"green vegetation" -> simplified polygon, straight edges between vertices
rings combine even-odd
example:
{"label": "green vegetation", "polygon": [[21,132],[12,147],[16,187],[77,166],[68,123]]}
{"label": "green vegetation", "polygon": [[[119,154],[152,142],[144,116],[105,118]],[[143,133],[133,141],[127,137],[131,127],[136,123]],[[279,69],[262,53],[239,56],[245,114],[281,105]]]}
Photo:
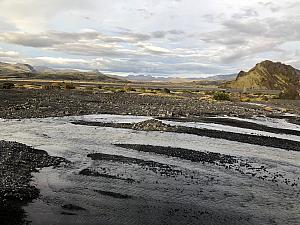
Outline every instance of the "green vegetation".
{"label": "green vegetation", "polygon": [[219,101],[230,101],[230,95],[224,91],[217,91],[213,93],[213,99]]}
{"label": "green vegetation", "polygon": [[131,87],[126,85],[126,87],[125,85],[123,89],[124,91],[125,92],[134,92],[137,90]]}
{"label": "green vegetation", "polygon": [[170,94],[172,92],[170,90],[166,88],[163,88],[159,91],[162,93],[166,94]]}
{"label": "green vegetation", "polygon": [[63,83],[63,88],[67,90],[74,89],[75,89],[75,85],[72,83]]}

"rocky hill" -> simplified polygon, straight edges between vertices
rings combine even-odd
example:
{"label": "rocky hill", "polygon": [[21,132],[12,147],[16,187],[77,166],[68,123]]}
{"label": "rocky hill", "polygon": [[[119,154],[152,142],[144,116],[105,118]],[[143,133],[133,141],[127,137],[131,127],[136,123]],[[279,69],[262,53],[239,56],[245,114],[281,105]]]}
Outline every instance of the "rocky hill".
{"label": "rocky hill", "polygon": [[22,64],[16,63],[18,64],[12,64],[0,62],[0,75],[11,76],[13,76],[17,74],[28,73],[35,73],[36,71],[31,65],[27,64]]}
{"label": "rocky hill", "polygon": [[241,89],[258,89],[275,90],[279,90],[298,89],[299,91],[300,85],[300,71],[292,67],[293,66],[283,64],[279,62],[274,62],[267,60],[260,63],[256,64],[256,66],[247,72],[241,71],[238,75],[235,81],[227,82],[226,87]]}
{"label": "rocky hill", "polygon": [[105,75],[97,70],[90,71],[86,72],[75,70],[57,70],[52,68],[46,67],[37,66],[36,68],[28,64],[16,64],[4,63],[0,62],[0,78],[13,78],[28,79],[63,80],[83,80],[92,81],[90,80],[97,81],[109,81],[107,82],[119,81],[119,79]]}

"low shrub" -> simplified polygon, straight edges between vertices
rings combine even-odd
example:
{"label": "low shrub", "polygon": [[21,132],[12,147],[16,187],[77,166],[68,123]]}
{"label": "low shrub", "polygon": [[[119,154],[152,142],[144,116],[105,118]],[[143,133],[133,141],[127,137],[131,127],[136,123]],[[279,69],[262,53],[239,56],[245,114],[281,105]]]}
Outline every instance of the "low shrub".
{"label": "low shrub", "polygon": [[163,88],[160,90],[161,93],[168,94],[172,92],[170,90],[166,88]]}
{"label": "low shrub", "polygon": [[134,92],[137,91],[133,88],[129,86],[124,86],[123,90],[126,92]]}
{"label": "low shrub", "polygon": [[72,83],[64,83],[63,86],[63,88],[67,90],[74,89],[75,89],[75,85]]}
{"label": "low shrub", "polygon": [[141,87],[140,90],[140,92],[145,93],[146,93],[146,89],[143,87]]}
{"label": "low shrub", "polygon": [[217,91],[213,93],[213,99],[219,101],[230,101],[230,95],[224,91]]}

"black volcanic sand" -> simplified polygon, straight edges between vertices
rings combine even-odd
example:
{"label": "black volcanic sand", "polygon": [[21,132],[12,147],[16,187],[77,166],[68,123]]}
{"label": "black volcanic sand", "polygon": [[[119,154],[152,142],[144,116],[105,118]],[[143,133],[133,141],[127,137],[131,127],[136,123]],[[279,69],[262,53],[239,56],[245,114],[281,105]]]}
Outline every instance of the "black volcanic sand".
{"label": "black volcanic sand", "polygon": [[[188,149],[170,147],[160,146],[147,145],[133,144],[115,144],[115,146],[127,149],[134,150],[142,152],[153,153],[157,154],[171,157],[175,157],[193,162],[207,163],[222,167],[226,169],[234,170],[242,174],[253,177],[257,177],[258,179],[270,181],[274,183],[282,182],[292,187],[298,187],[298,181],[292,179],[286,178],[283,174],[279,173],[271,173],[266,165],[258,165],[240,157],[236,157],[219,153],[207,152],[196,151]],[[119,158],[114,156],[109,156],[109,158],[114,158],[115,162]],[[97,153],[93,155],[94,159],[99,157]],[[102,154],[99,154],[100,159]]]}
{"label": "black volcanic sand", "polygon": [[129,149],[133,149],[137,151],[148,152],[153,152],[157,154],[166,155],[172,157],[176,157],[194,162],[218,163],[225,164],[231,164],[237,162],[236,158],[232,156],[218,153],[208,152],[204,152],[196,151],[188,149],[170,147],[156,146],[148,145],[126,144],[115,144],[115,146],[124,148]]}
{"label": "black volcanic sand", "polygon": [[123,194],[109,191],[97,190],[94,191],[98,193],[99,193],[99,194],[108,196],[121,199],[128,199],[133,197],[126,194]]}
{"label": "black volcanic sand", "polygon": [[130,183],[134,182],[136,181],[130,178],[123,178],[119,176],[115,175],[111,175],[106,173],[101,173],[97,171],[93,170],[89,168],[87,168],[82,170],[78,173],[81,175],[96,177],[102,177],[112,179],[122,180],[126,181]]}
{"label": "black volcanic sand", "polygon": [[[13,89],[11,90],[0,90],[0,97],[1,101],[0,108],[0,117],[10,119],[33,118],[55,117],[94,114],[112,114],[150,116],[174,116],[179,117],[184,116],[215,115],[228,115],[244,117],[251,117],[254,115],[268,116],[275,115],[281,115],[281,113],[276,111],[270,112],[263,109],[263,107],[237,102],[210,102],[200,99],[197,94],[187,97],[183,96],[177,97],[174,95],[171,97],[156,95],[142,95],[135,93],[107,93],[73,90],[39,90]],[[292,110],[296,112],[297,108],[291,106]]]}
{"label": "black volcanic sand", "polygon": [[[153,153],[167,156],[172,157],[176,157],[181,159],[188,160],[195,162],[208,163],[223,167],[227,169],[231,169],[238,168],[239,164],[237,158],[232,156],[209,152],[200,152],[187,149],[169,147],[157,146],[146,145],[128,144],[115,144],[115,146],[127,149],[134,150],[142,152]],[[183,177],[188,178],[194,179],[194,176],[189,173],[189,172],[182,168],[167,164],[153,161],[127,157],[119,155],[115,155],[99,153],[92,153],[87,156],[94,160],[98,160],[111,161],[117,163],[121,163],[131,165],[138,165],[143,169],[152,171],[158,175],[168,177],[185,176]],[[102,177],[114,179],[120,179],[119,176],[104,174],[88,169],[84,169],[78,174],[89,176]],[[244,163],[244,166],[252,167],[250,164]],[[126,181],[128,180],[124,178],[120,178]]]}
{"label": "black volcanic sand", "polygon": [[145,130],[147,131],[152,130],[180,133],[190,134],[195,135],[221,139],[232,141],[257,145],[269,147],[279,148],[287,150],[300,151],[300,143],[296,141],[278,138],[277,137],[261,136],[247,134],[237,133],[225,131],[212,130],[203,128],[198,128],[179,126],[172,126],[164,124],[159,121],[151,120],[145,122],[128,124],[130,123],[109,123],[97,122],[79,121],[75,121],[71,123],[78,125],[83,125],[105,127],[122,128],[126,129]]}
{"label": "black volcanic sand", "polygon": [[170,121],[181,122],[196,122],[207,123],[211,123],[229,126],[249,129],[262,131],[274,133],[279,134],[283,134],[300,136],[300,131],[288,129],[271,127],[260,124],[259,124],[252,122],[237,120],[229,118],[208,117],[188,117],[190,118],[184,117],[179,118],[173,117],[158,117],[157,119]]}
{"label": "black volcanic sand", "polygon": [[0,224],[11,225],[27,224],[25,213],[21,207],[34,199],[38,197],[39,193],[38,189],[30,184],[32,177],[31,172],[38,172],[38,168],[53,166],[57,166],[66,160],[56,157],[51,157],[45,151],[37,150],[22,144],[14,142],[10,142],[0,141],[0,174],[1,178],[0,185]]}
{"label": "black volcanic sand", "polygon": [[99,153],[94,153],[92,154],[88,154],[88,158],[89,157],[94,160],[101,160],[118,162],[128,164],[135,164],[141,166],[142,168],[146,168],[156,173],[158,173],[162,175],[173,176],[177,174],[181,174],[181,171],[177,169],[170,165],[157,162],[149,160],[145,160],[134,158],[127,157],[119,155],[114,155]]}

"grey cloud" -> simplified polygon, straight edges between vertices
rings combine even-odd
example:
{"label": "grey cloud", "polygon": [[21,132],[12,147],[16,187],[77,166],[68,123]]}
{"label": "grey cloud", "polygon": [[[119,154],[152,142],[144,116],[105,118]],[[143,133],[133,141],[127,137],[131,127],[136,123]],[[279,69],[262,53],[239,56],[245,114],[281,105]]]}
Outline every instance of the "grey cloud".
{"label": "grey cloud", "polygon": [[147,18],[153,17],[151,16],[156,15],[154,13],[149,11],[149,10],[142,8],[136,10],[141,13],[144,17],[144,18],[148,19]]}
{"label": "grey cloud", "polygon": [[167,33],[164,31],[154,31],[156,32],[152,32],[152,36],[155,38],[164,38],[165,37]]}
{"label": "grey cloud", "polygon": [[258,17],[259,15],[259,14],[256,10],[251,8],[246,8],[248,9],[242,9],[240,13],[236,13],[232,15],[232,18],[236,19],[240,19],[254,17]]}
{"label": "grey cloud", "polygon": [[3,33],[5,34],[0,35],[0,40],[10,43],[15,44],[32,47],[47,47],[52,46],[61,42],[61,41],[50,38],[46,36],[38,36],[30,34],[19,33],[15,33],[12,35],[8,33]]}
{"label": "grey cloud", "polygon": [[267,41],[261,40],[257,40],[259,41],[255,43],[251,43],[245,46],[241,46],[237,48],[231,49],[226,49],[225,53],[224,54],[220,54],[220,61],[224,63],[230,63],[235,61],[244,59],[250,57],[253,55],[263,52],[277,51],[281,51],[275,48],[280,43],[276,42],[272,42],[268,40]]}
{"label": "grey cloud", "polygon": [[262,6],[267,8],[273,12],[276,12],[280,10],[281,8],[280,6],[273,2],[269,1],[270,2],[259,2],[260,6],[261,4]]}
{"label": "grey cloud", "polygon": [[265,31],[267,28],[267,24],[263,22],[265,21],[255,20],[251,20],[243,21],[231,19],[232,20],[227,20],[222,23],[225,27],[234,32],[233,34],[240,33],[250,34],[257,35],[262,35]]}
{"label": "grey cloud", "polygon": [[185,34],[185,32],[181,30],[169,30],[168,33],[174,35],[181,35]]}
{"label": "grey cloud", "polygon": [[151,35],[139,33],[129,32],[124,31],[119,33],[121,34],[121,35],[132,39],[136,41],[146,41],[151,39]]}
{"label": "grey cloud", "polygon": [[206,14],[201,17],[205,20],[203,21],[205,21],[209,23],[218,23],[220,21],[224,20],[225,16],[225,14],[224,13],[220,13],[218,14]]}
{"label": "grey cloud", "polygon": [[106,35],[95,31],[85,32],[65,32],[51,31],[40,33],[33,34],[16,32],[12,32],[0,33],[0,41],[15,44],[26,46],[42,48],[50,48],[54,47],[58,45],[80,43],[85,41],[94,44],[104,45],[105,43],[112,44],[117,43],[121,43],[136,44],[136,43],[148,41],[154,38],[158,39],[162,39],[168,34],[178,35],[184,33],[181,31],[174,30],[170,31],[156,31],[149,34],[137,33],[129,31],[124,31],[118,32],[116,36],[110,35]]}
{"label": "grey cloud", "polygon": [[234,35],[233,31],[225,30],[221,30],[223,31],[218,31],[206,33],[200,35],[200,39],[206,42],[211,43],[216,43],[224,45],[240,45],[245,44],[247,43],[247,39],[244,36]]}
{"label": "grey cloud", "polygon": [[280,51],[279,46],[282,44],[287,42],[300,40],[300,16],[288,16],[290,17],[276,18],[252,19],[237,20],[233,19],[224,21],[222,24],[225,28],[212,32],[204,33],[200,35],[200,39],[208,43],[217,44],[223,47],[221,52],[220,50],[220,57],[217,57],[221,62],[230,63],[237,60],[241,60],[245,57],[249,57],[263,52],[276,52]]}
{"label": "grey cloud", "polygon": [[156,31],[151,33],[153,38],[164,38],[168,35],[172,35],[177,36],[184,35],[185,33],[184,31],[180,30],[171,30],[167,31]]}

